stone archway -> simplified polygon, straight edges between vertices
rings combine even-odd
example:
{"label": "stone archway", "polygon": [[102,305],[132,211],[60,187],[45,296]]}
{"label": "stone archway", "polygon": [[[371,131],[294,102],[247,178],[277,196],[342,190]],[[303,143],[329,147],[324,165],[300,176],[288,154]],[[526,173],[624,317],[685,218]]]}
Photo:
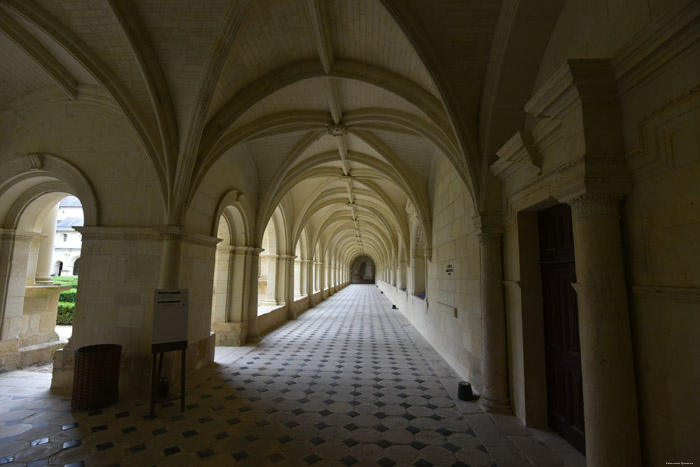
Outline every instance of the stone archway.
{"label": "stone archway", "polygon": [[376,267],[374,261],[369,256],[363,255],[356,258],[351,265],[351,284],[374,284],[376,279]]}
{"label": "stone archway", "polygon": [[48,154],[30,154],[5,164],[0,171],[0,205],[9,206],[3,213],[0,224],[4,228],[0,234],[0,316],[2,351],[0,355],[0,369],[9,369],[42,361],[50,361],[55,349],[63,346],[55,332],[59,293],[72,287],[53,284],[51,276],[57,265],[61,269],[65,268],[67,262],[53,259],[54,236],[57,222],[59,201],[68,196],[73,195],[80,199],[84,208],[85,220],[94,226],[98,219],[96,198],[89,183],[79,170],[62,159]]}

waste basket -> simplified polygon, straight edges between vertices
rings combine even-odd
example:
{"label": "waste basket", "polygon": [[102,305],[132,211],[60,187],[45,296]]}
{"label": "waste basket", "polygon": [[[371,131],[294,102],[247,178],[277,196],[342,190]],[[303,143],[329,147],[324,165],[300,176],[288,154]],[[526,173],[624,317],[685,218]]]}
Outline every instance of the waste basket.
{"label": "waste basket", "polygon": [[121,352],[122,346],[117,344],[98,344],[79,348],[75,352],[75,363],[73,387],[71,406],[74,409],[93,409],[107,406],[117,401]]}

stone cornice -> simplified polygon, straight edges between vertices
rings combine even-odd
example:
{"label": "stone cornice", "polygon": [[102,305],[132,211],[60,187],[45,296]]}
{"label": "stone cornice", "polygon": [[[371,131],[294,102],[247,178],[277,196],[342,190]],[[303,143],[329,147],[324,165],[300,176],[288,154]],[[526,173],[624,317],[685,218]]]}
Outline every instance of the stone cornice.
{"label": "stone cornice", "polygon": [[539,175],[541,172],[541,164],[539,152],[533,141],[532,134],[529,130],[520,130],[513,135],[496,153],[499,159],[489,166],[492,172],[497,178],[502,180],[521,168],[534,175]]}
{"label": "stone cornice", "polygon": [[46,235],[36,232],[16,230],[14,229],[0,229],[0,241],[14,240],[18,240],[29,241],[46,237]]}
{"label": "stone cornice", "polygon": [[700,288],[696,287],[679,287],[653,286],[633,285],[632,288],[633,294],[637,296],[642,296],[653,299],[676,301],[677,302],[700,303]]}
{"label": "stone cornice", "polygon": [[183,230],[177,227],[157,227],[153,228],[145,227],[112,227],[92,226],[74,227],[83,237],[83,241],[90,240],[103,240],[118,241],[122,240],[133,241],[155,241],[180,240],[189,243],[209,246],[213,246],[220,242],[221,239]]}
{"label": "stone cornice", "polygon": [[525,112],[539,118],[554,118],[561,119],[564,115],[572,110],[580,103],[605,102],[614,102],[617,98],[617,92],[610,65],[610,61],[606,59],[591,59],[573,60],[567,61],[532,97],[525,105]]}
{"label": "stone cornice", "polygon": [[594,155],[584,154],[584,155],[560,166],[555,170],[558,176],[557,180],[552,184],[552,193],[555,198],[563,202],[585,194],[620,195],[628,194],[632,192],[633,181],[625,166],[625,159],[619,154],[598,154]]}
{"label": "stone cornice", "polygon": [[687,0],[683,2],[678,2],[658,17],[651,21],[634,39],[618,51],[612,62],[613,70],[620,96],[627,93],[659,71],[666,69],[665,64],[678,56],[689,47],[700,42],[700,30],[697,26],[697,22],[700,17],[700,3],[692,0]]}

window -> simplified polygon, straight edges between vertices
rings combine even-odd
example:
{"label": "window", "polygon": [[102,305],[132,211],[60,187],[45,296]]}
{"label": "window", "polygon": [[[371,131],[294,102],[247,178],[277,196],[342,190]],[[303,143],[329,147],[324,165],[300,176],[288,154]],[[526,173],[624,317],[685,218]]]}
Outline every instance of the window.
{"label": "window", "polygon": [[63,242],[67,242],[68,237],[67,234],[63,234],[62,236],[62,240]]}

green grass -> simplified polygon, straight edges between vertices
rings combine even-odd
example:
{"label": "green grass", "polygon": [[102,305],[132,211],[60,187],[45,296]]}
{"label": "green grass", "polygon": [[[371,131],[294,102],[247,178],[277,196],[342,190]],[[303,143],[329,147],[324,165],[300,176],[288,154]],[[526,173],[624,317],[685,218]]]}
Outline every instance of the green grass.
{"label": "green grass", "polygon": [[78,283],[78,276],[54,276],[51,278],[54,284],[66,285],[70,285],[76,287]]}

